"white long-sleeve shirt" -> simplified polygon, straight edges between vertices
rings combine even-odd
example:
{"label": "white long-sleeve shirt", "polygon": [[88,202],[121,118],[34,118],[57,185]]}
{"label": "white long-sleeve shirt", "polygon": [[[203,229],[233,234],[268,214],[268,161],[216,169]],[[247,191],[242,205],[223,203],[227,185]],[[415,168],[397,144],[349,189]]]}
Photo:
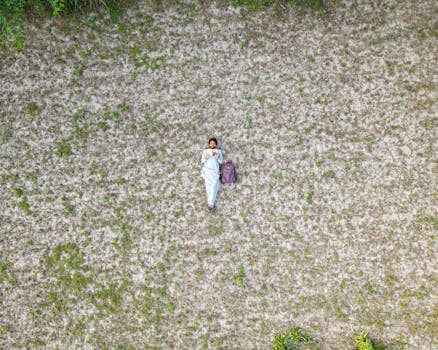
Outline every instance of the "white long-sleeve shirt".
{"label": "white long-sleeve shirt", "polygon": [[[218,155],[216,159],[217,159],[219,164],[221,165],[223,162],[223,158],[222,151],[219,149],[214,149],[217,151]],[[204,149],[202,154],[201,163],[204,164],[207,159],[206,156],[208,148],[206,149]],[[211,156],[209,157],[213,157],[215,156]]]}

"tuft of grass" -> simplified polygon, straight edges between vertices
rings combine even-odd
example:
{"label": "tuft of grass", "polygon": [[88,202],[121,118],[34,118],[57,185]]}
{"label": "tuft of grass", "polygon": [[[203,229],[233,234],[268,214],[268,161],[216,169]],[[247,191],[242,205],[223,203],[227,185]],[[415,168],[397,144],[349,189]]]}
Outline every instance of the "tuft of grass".
{"label": "tuft of grass", "polygon": [[56,145],[56,150],[55,152],[58,157],[63,158],[71,155],[72,154],[72,150],[71,145],[67,140],[63,140]]}
{"label": "tuft of grass", "polygon": [[254,125],[253,122],[253,121],[251,117],[247,116],[246,119],[246,128],[248,129],[252,129]]}
{"label": "tuft of grass", "polygon": [[97,123],[97,125],[101,130],[105,131],[109,129],[110,129],[110,127],[108,123],[104,121],[101,121]]}
{"label": "tuft of grass", "polygon": [[34,102],[29,103],[26,108],[26,113],[31,116],[37,116],[42,112],[43,106],[41,106]]}
{"label": "tuft of grass", "polygon": [[421,216],[418,218],[418,222],[421,223],[425,223],[432,224],[434,230],[438,230],[438,217],[432,216]]}
{"label": "tuft of grass", "polygon": [[244,267],[241,265],[239,268],[239,270],[236,276],[235,275],[235,280],[239,286],[243,287],[244,283],[244,278],[246,277],[246,273]]}
{"label": "tuft of grass", "polygon": [[355,338],[356,344],[356,350],[385,350],[386,348],[385,346],[379,343],[375,342],[373,342],[366,332],[362,332]]}
{"label": "tuft of grass", "polygon": [[276,335],[274,339],[274,344],[272,350],[315,350],[320,349],[320,344],[314,337],[304,330],[299,327],[294,327],[284,334]]}
{"label": "tuft of grass", "polygon": [[309,193],[306,197],[306,202],[309,204],[311,204],[313,199],[314,194],[313,191]]}
{"label": "tuft of grass", "polygon": [[16,187],[13,188],[10,190],[11,194],[15,196],[16,197],[21,197],[22,194],[22,190],[18,188],[14,188]]}
{"label": "tuft of grass", "polygon": [[29,216],[33,215],[33,213],[30,208],[30,206],[28,202],[27,197],[23,197],[21,201],[19,202],[18,203],[18,207],[23,210],[25,214]]}
{"label": "tuft of grass", "polygon": [[374,348],[370,339],[367,334],[368,333],[363,332],[355,338],[357,350],[374,350]]}
{"label": "tuft of grass", "polygon": [[[14,133],[13,127],[11,126],[2,126],[2,130],[3,129],[0,133],[0,139],[1,143],[6,143],[13,137]],[[1,108],[1,104],[0,106]]]}
{"label": "tuft of grass", "polygon": [[298,6],[303,8],[307,8],[316,10],[320,10],[325,9],[326,6],[325,1],[321,0],[231,0],[231,5],[238,7],[244,7],[250,10],[256,11],[257,10],[263,10],[275,5],[284,5],[288,4],[292,6]]}
{"label": "tuft of grass", "polygon": [[215,250],[208,248],[206,248],[202,250],[200,255],[202,256],[200,257],[206,258],[210,257],[214,257],[218,256],[218,252]]}
{"label": "tuft of grass", "polygon": [[47,272],[56,279],[55,285],[62,288],[63,291],[77,293],[83,290],[86,286],[92,282],[92,280],[88,273],[90,269],[85,263],[85,260],[82,253],[77,245],[72,243],[58,245],[53,249],[51,254],[46,259],[45,264]]}
{"label": "tuft of grass", "polygon": [[10,262],[5,260],[0,260],[0,284],[6,283],[8,284],[12,284],[14,280],[14,278],[10,271],[10,268],[14,265]]}

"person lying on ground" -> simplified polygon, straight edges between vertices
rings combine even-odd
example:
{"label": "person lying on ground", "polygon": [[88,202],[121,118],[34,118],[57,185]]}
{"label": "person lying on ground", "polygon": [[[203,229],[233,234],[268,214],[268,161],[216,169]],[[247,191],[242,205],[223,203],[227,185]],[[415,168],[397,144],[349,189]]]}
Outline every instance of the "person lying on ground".
{"label": "person lying on ground", "polygon": [[201,176],[204,178],[207,197],[208,206],[208,210],[211,212],[215,209],[217,193],[219,188],[220,166],[223,162],[223,158],[221,150],[217,148],[217,138],[211,138],[208,143],[208,148],[204,149],[202,155],[201,162],[203,165],[201,172]]}

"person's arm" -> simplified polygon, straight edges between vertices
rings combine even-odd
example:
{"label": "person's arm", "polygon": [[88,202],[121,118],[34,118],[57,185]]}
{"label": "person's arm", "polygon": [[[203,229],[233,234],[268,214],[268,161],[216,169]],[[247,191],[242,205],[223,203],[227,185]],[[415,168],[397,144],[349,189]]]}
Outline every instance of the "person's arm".
{"label": "person's arm", "polygon": [[204,149],[202,153],[201,162],[203,164],[205,163],[206,159],[206,149]]}
{"label": "person's arm", "polygon": [[218,155],[217,157],[219,164],[222,164],[223,162],[223,157],[222,152],[219,148],[217,151],[218,151]]}

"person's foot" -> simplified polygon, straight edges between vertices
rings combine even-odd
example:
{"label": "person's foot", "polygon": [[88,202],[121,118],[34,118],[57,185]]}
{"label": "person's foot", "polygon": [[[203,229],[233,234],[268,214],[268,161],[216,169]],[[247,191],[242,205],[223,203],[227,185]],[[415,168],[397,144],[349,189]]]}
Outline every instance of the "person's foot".
{"label": "person's foot", "polygon": [[213,206],[209,205],[208,206],[208,210],[209,212],[213,212],[215,208],[214,204]]}

